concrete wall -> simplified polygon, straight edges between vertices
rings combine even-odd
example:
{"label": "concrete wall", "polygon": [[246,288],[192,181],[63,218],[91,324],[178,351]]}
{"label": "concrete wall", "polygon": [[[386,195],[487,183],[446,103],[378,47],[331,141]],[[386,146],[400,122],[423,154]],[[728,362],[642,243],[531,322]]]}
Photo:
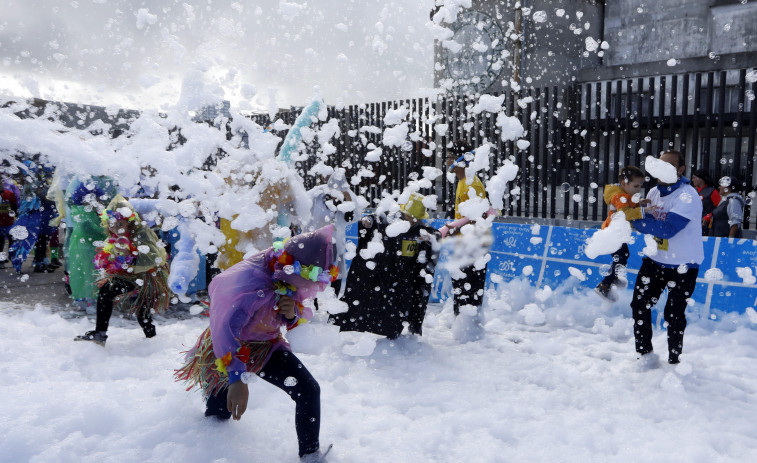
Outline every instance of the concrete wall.
{"label": "concrete wall", "polygon": [[757,2],[751,1],[744,4],[738,1],[731,2],[712,0],[659,0],[652,2],[645,0],[607,1],[605,13],[605,39],[611,45],[605,57],[604,66],[630,65],[660,61],[706,57],[717,60],[719,55],[726,54],[757,52]]}
{"label": "concrete wall", "polygon": [[[530,86],[561,85],[573,80],[585,81],[606,80],[684,72],[743,68],[757,65],[757,0],[677,0],[520,0],[523,7],[531,10],[523,20],[523,50],[521,56],[521,85]],[[503,31],[513,31],[516,0],[473,0],[472,9],[482,12],[495,19]],[[515,45],[513,38],[507,37],[505,49],[510,53],[504,60],[505,65],[496,80],[485,92],[490,93],[508,89],[513,72]],[[609,46],[601,58],[596,52],[586,53],[586,37],[608,42]],[[444,75],[439,67],[444,51],[437,42],[436,85]],[[543,12],[544,21],[536,20],[536,12]],[[667,64],[671,58],[678,60],[674,67]],[[578,35],[573,31],[577,28],[582,29]]]}
{"label": "concrete wall", "polygon": [[[585,56],[587,36],[601,42],[602,18],[601,3],[593,0],[534,0],[525,2],[532,10],[530,16],[526,18],[524,32],[523,83],[539,87],[566,84],[574,80],[580,69],[589,66],[595,66],[600,62],[596,52],[589,53]],[[534,21],[534,13],[538,11],[546,12],[547,20],[543,22]],[[558,10],[565,10],[564,15],[558,16]],[[583,13],[579,20],[577,12]],[[580,33],[575,33],[578,28]]]}
{"label": "concrete wall", "polygon": [[[527,13],[523,15],[523,47],[521,53],[521,84],[527,86],[538,86],[563,84],[575,78],[581,68],[598,64],[599,60],[595,52],[584,57],[586,36],[590,36],[597,40],[601,40],[602,20],[602,2],[595,0],[519,0]],[[516,0],[473,0],[471,9],[485,14],[495,19],[501,29],[505,33],[514,31]],[[513,73],[514,55],[517,51],[513,37],[507,37],[505,49],[509,55],[504,60],[505,64],[494,84],[485,90],[488,94],[509,88]],[[438,86],[445,73],[438,67],[444,60],[445,51],[438,42],[436,48],[436,63],[435,82]],[[573,31],[578,28],[582,30],[578,34]],[[579,19],[576,13],[580,11],[582,15]]]}

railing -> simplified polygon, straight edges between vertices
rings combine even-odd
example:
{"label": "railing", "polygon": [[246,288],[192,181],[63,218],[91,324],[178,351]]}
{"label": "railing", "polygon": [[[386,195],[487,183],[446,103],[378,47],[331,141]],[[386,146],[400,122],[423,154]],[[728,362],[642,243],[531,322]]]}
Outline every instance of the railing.
{"label": "railing", "polygon": [[[334,144],[337,149],[327,162],[345,167],[352,179],[360,172],[374,175],[361,178],[355,186],[368,200],[380,197],[383,191],[401,190],[414,175],[421,175],[423,165],[443,168],[449,143],[464,138],[476,147],[487,141],[492,144],[490,168],[483,177],[491,176],[504,159],[510,158],[520,166],[520,172],[513,185],[521,192],[506,199],[505,214],[510,216],[591,220],[601,220],[608,212],[601,196],[603,185],[616,182],[618,171],[625,165],[640,165],[648,154],[656,155],[666,149],[677,149],[686,155],[688,172],[705,167],[714,179],[731,174],[741,180],[744,194],[750,204],[755,168],[755,136],[757,132],[757,70],[750,68],[574,84],[563,87],[525,88],[505,93],[504,108],[506,114],[518,117],[526,131],[523,138],[531,143],[526,149],[519,149],[515,141],[502,141],[495,113],[474,114],[471,109],[478,99],[470,96],[406,100],[329,108],[329,117],[339,120],[341,134]],[[405,119],[409,126],[412,140],[400,148],[383,146],[384,117],[388,110],[404,107],[410,112]],[[430,192],[438,195],[441,210],[450,213],[454,202],[453,186],[441,175]],[[377,163],[364,159],[369,151],[383,147],[383,154]],[[300,110],[293,110],[276,116],[291,125]],[[299,164],[304,174],[317,160],[312,156]],[[257,115],[252,118],[263,126],[271,123],[267,115]],[[750,211],[745,216],[745,228],[749,227]],[[439,131],[440,124],[447,124],[447,132]],[[311,144],[308,148],[314,154],[319,148]],[[428,150],[429,142],[435,143],[435,149]],[[311,186],[316,180],[305,175]]]}

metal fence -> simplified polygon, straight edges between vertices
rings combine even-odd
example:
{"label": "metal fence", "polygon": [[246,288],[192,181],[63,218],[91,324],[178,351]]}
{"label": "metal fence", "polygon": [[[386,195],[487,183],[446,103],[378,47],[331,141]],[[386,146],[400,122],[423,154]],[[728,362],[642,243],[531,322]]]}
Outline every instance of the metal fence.
{"label": "metal fence", "polygon": [[[528,88],[504,93],[505,114],[518,117],[526,131],[524,138],[531,144],[521,150],[515,141],[503,141],[496,114],[472,111],[477,99],[472,96],[413,99],[329,108],[329,118],[337,118],[341,131],[328,163],[345,167],[350,177],[365,174],[355,186],[367,199],[379,198],[383,191],[400,190],[426,166],[442,168],[451,141],[463,139],[475,146],[488,142],[492,144],[489,177],[507,157],[519,165],[520,171],[512,186],[518,192],[506,199],[505,216],[602,221],[608,212],[601,195],[603,185],[616,182],[619,169],[626,165],[642,166],[646,155],[656,155],[666,149],[677,149],[687,156],[687,173],[700,168],[707,169],[715,180],[726,174],[738,177],[750,204],[755,168],[755,136],[757,132],[757,70],[750,68],[582,83],[562,87]],[[386,148],[381,144],[387,111],[405,107],[411,140],[401,147]],[[454,200],[453,186],[441,175],[430,192],[438,195],[441,211],[452,213]],[[295,109],[276,115],[287,124],[292,124],[300,111]],[[366,155],[375,148],[384,148],[379,162],[367,162]],[[316,160],[313,156],[299,163],[303,173],[307,173]],[[252,118],[264,127],[272,123],[267,115],[257,115]],[[744,228],[749,228],[751,212],[747,211]],[[306,182],[313,184],[316,180],[305,175]]]}

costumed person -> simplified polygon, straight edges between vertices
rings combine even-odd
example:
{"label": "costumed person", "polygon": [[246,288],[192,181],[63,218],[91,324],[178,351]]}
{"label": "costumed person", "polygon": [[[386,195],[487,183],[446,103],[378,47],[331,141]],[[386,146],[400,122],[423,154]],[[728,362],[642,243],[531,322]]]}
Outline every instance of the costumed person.
{"label": "costumed person", "polygon": [[[421,195],[413,192],[405,203],[400,206],[401,216],[387,218],[382,215],[369,215],[360,219],[358,227],[358,247],[357,254],[351,263],[347,277],[346,290],[342,300],[349,307],[347,312],[331,315],[330,320],[343,331],[359,331],[375,333],[392,339],[400,336],[403,330],[403,323],[407,323],[409,333],[421,335],[423,323],[438,255],[438,242],[441,238],[440,232],[422,222],[428,215]],[[402,228],[398,221],[405,221],[410,226]],[[390,227],[401,232],[390,232]]]}
{"label": "costumed person", "polygon": [[[346,246],[346,230],[347,224],[353,221],[357,205],[354,201],[346,178],[344,169],[338,168],[331,173],[323,184],[316,186],[307,192],[312,202],[312,214],[310,220],[302,226],[303,231],[312,231],[331,224],[335,226],[334,232],[337,250],[337,255],[344,256]],[[342,260],[340,260],[340,271],[339,278],[331,284],[338,296],[347,272]],[[318,303],[316,299],[314,308],[318,309]]]}
{"label": "costumed person", "polygon": [[85,310],[91,307],[94,309],[98,290],[96,283],[98,279],[98,274],[94,261],[98,250],[95,243],[107,240],[108,236],[101,223],[100,215],[105,208],[104,204],[108,204],[118,192],[113,181],[107,177],[93,177],[81,179],[75,176],[70,182],[65,195],[67,214],[71,225],[67,227],[67,246],[66,259],[69,285],[74,304]]}
{"label": "costumed person", "polygon": [[19,206],[20,198],[20,192],[18,187],[12,179],[4,177],[0,181],[0,186],[3,190],[0,190],[0,269],[4,269],[8,260],[8,253],[5,252],[5,243],[8,242],[8,247],[12,247],[13,239],[10,231],[14,224]]}
{"label": "costumed person", "polygon": [[[458,315],[464,306],[470,307],[469,313],[477,312],[480,316],[480,308],[483,302],[486,278],[487,264],[489,259],[488,250],[492,241],[490,227],[483,231],[477,229],[473,240],[457,238],[455,244],[455,260],[469,261],[468,265],[461,266],[458,271],[451,271],[454,301],[454,315]],[[459,235],[462,227],[470,224],[475,225],[479,217],[470,217],[464,212],[477,209],[477,205],[487,201],[487,194],[483,183],[475,173],[468,173],[468,166],[475,153],[469,144],[463,141],[456,141],[446,161],[449,170],[457,179],[454,221],[440,228],[442,237]],[[480,218],[487,218],[498,215],[498,211],[491,206]]]}
{"label": "costumed person", "polygon": [[[65,196],[66,190],[73,175],[68,173],[61,167],[56,167],[51,182],[46,195],[46,199],[54,203],[56,210],[56,215],[49,223],[50,227],[56,229],[49,238],[50,260],[48,265],[51,269],[55,269],[65,265],[61,260],[64,256],[64,243],[60,243],[60,226],[63,221],[66,225],[65,230],[68,234],[68,225],[67,216],[68,210],[66,206]],[[65,267],[64,270],[67,276],[67,270]]]}
{"label": "costumed person", "polygon": [[199,385],[206,399],[206,416],[239,420],[246,410],[249,392],[248,383],[254,374],[284,391],[296,402],[295,423],[301,460],[309,462],[322,462],[319,439],[320,425],[320,388],[316,381],[293,352],[279,329],[283,326],[290,330],[313,317],[311,309],[303,305],[336,278],[338,270],[335,266],[332,240],[333,225],[294,237],[245,259],[215,277],[209,286],[210,304],[210,327],[202,333],[194,348],[187,353],[185,366],[176,371],[176,379],[189,382],[189,389]]}
{"label": "costumed person", "polygon": [[[265,146],[274,146],[279,140],[265,129],[266,136],[257,135],[258,141],[250,146],[260,145],[260,151],[247,158],[226,158],[218,162],[217,171],[225,179],[228,186],[228,200],[233,201],[219,210],[220,228],[226,237],[226,244],[220,248],[216,266],[224,271],[240,261],[246,256],[270,247],[273,241],[291,237],[291,226],[309,222],[311,211],[310,199],[295,168],[293,157],[302,148],[303,130],[319,120],[324,120],[327,114],[326,107],[321,96],[316,96],[310,104],[304,108],[288,131],[279,151],[275,158],[269,158]],[[239,204],[243,204],[246,209],[240,215]]]}
{"label": "costumed person", "polygon": [[709,236],[716,237],[741,238],[743,225],[744,211],[746,203],[743,197],[739,193],[741,185],[735,177],[726,176],[719,179],[719,194],[722,200],[712,212],[709,232]]}
{"label": "costumed person", "polygon": [[707,170],[703,169],[699,169],[691,175],[691,183],[697,190],[702,201],[703,208],[702,213],[702,236],[709,236],[710,231],[709,226],[712,217],[712,213],[721,201],[719,190],[714,184]]}
{"label": "costumed person", "polygon": [[[107,333],[115,299],[122,295],[120,303],[125,310],[136,315],[137,320],[147,338],[155,337],[156,331],[152,319],[152,313],[162,313],[168,308],[171,294],[167,284],[167,274],[166,253],[154,232],[145,224],[129,202],[118,194],[101,215],[102,226],[108,231],[108,239],[95,255],[95,267],[100,271],[101,277],[98,282],[99,290],[97,298],[96,319],[95,329],[75,338],[75,341],[91,341],[103,346],[108,338]],[[136,292],[135,298],[129,297],[129,293]]]}
{"label": "costumed person", "polygon": [[312,201],[312,213],[310,221],[302,226],[305,232],[315,230],[330,224],[336,225],[339,223],[346,225],[346,223],[352,221],[355,208],[352,198],[351,192],[343,169],[340,168],[331,173],[323,184],[318,185],[306,192]]}
{"label": "costumed person", "polygon": [[[603,230],[610,225],[612,218],[617,212],[623,212],[627,221],[641,218],[642,214],[640,206],[646,206],[650,201],[646,199],[641,199],[640,194],[642,186],[646,176],[642,170],[634,166],[626,166],[621,169],[618,178],[618,183],[605,186],[603,195],[605,203],[609,206],[608,216],[601,226]],[[612,254],[612,262],[609,273],[605,277],[595,288],[595,292],[604,298],[613,301],[617,300],[617,295],[612,291],[615,286],[625,286],[627,282],[624,275],[630,253],[627,243],[623,243],[619,249]]]}
{"label": "costumed person", "polygon": [[[237,172],[230,174],[226,181],[233,196],[229,200],[239,201],[250,209],[244,214],[238,214],[236,210],[239,204],[230,204],[219,212],[220,218],[220,229],[226,237],[226,244],[220,248],[216,266],[224,271],[242,260],[247,253],[265,249],[271,246],[274,240],[288,237],[292,217],[307,219],[309,215],[310,204],[305,190],[294,171],[280,161],[269,160],[262,165],[257,166],[247,175],[241,175]],[[306,201],[298,201],[301,197]]]}
{"label": "costumed person", "polygon": [[12,229],[19,230],[19,236],[26,236],[15,241],[9,251],[12,263],[17,272],[21,273],[22,266],[26,260],[32,249],[34,248],[33,271],[37,273],[53,272],[58,267],[50,266],[47,257],[47,249],[50,238],[58,231],[57,226],[50,226],[51,221],[57,216],[55,204],[46,198],[53,170],[28,159],[24,163],[25,179],[21,204],[19,206],[17,218]]}
{"label": "costumed person", "polygon": [[667,169],[649,173],[665,179],[659,179],[658,185],[650,190],[647,195],[652,204],[643,209],[643,217],[631,223],[637,231],[653,236],[658,246],[643,258],[636,280],[631,306],[634,323],[635,349],[640,355],[642,368],[653,368],[659,361],[659,357],[653,353],[652,337],[653,333],[651,309],[658,301],[663,291],[667,289],[668,295],[664,310],[664,319],[667,324],[668,360],[669,364],[677,364],[682,351],[684,333],[687,323],[685,312],[696,286],[696,281],[700,266],[704,259],[703,242],[701,235],[701,218],[702,204],[696,191],[683,175],[685,168],[685,158],[679,151],[667,151],[660,156],[661,165]]}

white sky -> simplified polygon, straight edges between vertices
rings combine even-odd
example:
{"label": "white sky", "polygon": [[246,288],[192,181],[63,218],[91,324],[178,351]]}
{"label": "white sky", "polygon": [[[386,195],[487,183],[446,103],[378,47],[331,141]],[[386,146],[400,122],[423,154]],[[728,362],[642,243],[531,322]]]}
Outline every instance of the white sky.
{"label": "white sky", "polygon": [[318,85],[328,104],[358,102],[413,97],[433,85],[433,38],[426,25],[433,0],[305,0],[274,1],[89,0],[0,0],[0,94],[104,105],[114,104],[135,109],[153,108],[166,109],[179,101],[183,78],[191,71],[202,70],[206,83],[215,83],[236,109],[269,108],[272,88],[279,107],[307,104]]}

